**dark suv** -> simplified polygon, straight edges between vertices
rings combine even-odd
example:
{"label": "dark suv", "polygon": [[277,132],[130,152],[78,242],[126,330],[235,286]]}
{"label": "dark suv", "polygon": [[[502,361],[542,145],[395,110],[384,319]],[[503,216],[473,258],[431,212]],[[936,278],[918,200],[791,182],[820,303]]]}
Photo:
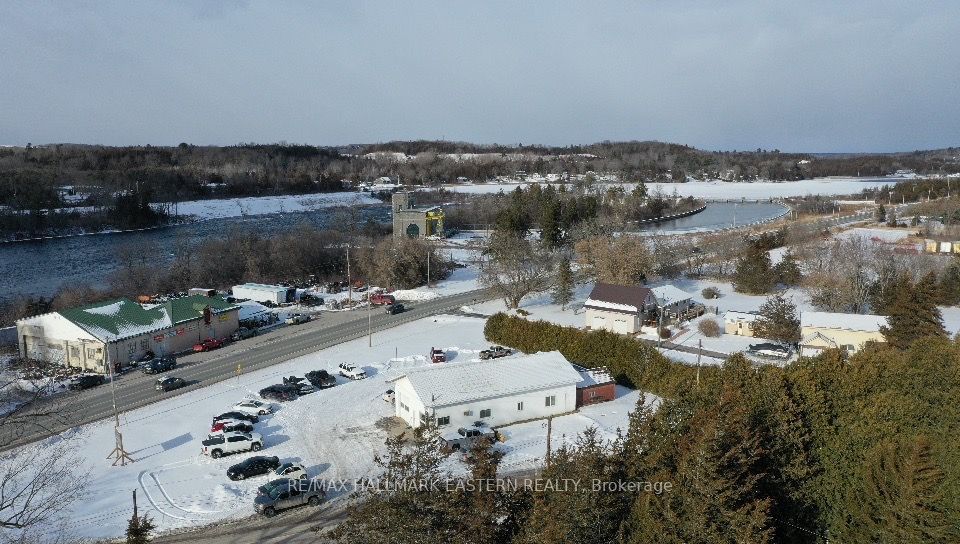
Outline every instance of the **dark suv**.
{"label": "dark suv", "polygon": [[321,486],[314,480],[293,480],[284,478],[272,481],[265,485],[258,488],[258,493],[254,501],[255,510],[267,517],[273,517],[278,511],[306,504],[313,506],[319,505],[325,497],[325,493]]}
{"label": "dark suv", "polygon": [[264,399],[282,402],[296,400],[299,396],[298,387],[288,384],[275,384],[260,390],[259,395]]}
{"label": "dark suv", "polygon": [[306,373],[305,378],[314,386],[320,389],[322,389],[335,386],[337,384],[336,377],[332,376],[325,370],[317,370]]}
{"label": "dark suv", "polygon": [[405,312],[405,308],[403,304],[396,303],[390,305],[386,307],[386,313],[393,315]]}
{"label": "dark suv", "polygon": [[82,390],[102,385],[106,381],[104,375],[81,375],[70,380],[68,387],[72,390]]}
{"label": "dark suv", "polygon": [[230,467],[227,471],[228,478],[232,480],[242,480],[248,477],[269,473],[277,469],[280,465],[279,457],[273,456],[254,456]]}
{"label": "dark suv", "polygon": [[169,357],[162,358],[157,358],[143,364],[141,369],[144,374],[153,374],[165,372],[176,368],[176,363],[174,359]]}

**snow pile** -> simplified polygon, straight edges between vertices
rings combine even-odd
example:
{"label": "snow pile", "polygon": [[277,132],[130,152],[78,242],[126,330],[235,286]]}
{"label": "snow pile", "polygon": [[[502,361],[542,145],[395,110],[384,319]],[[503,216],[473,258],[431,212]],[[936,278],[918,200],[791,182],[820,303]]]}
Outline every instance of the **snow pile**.
{"label": "snow pile", "polygon": [[407,290],[397,290],[390,293],[394,296],[396,300],[403,301],[423,301],[437,299],[440,295],[434,291],[428,291],[424,289],[409,289]]}

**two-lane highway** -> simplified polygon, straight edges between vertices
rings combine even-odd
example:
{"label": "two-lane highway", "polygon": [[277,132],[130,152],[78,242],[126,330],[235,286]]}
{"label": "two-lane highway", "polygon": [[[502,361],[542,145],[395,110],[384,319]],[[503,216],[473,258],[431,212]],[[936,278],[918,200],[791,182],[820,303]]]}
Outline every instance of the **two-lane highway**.
{"label": "two-lane highway", "polygon": [[[462,306],[491,299],[496,296],[490,289],[480,289],[412,304],[405,312],[395,315],[386,314],[382,307],[339,312],[325,312],[317,319],[302,325],[281,327],[269,333],[234,343],[213,352],[186,355],[178,358],[178,368],[168,374],[182,377],[189,384],[185,388],[167,393],[161,393],[155,390],[156,377],[133,372],[116,378],[116,401],[118,411],[128,411],[236,376],[238,365],[244,373],[261,369],[306,354],[364,336],[368,333],[368,319],[370,330],[375,332],[420,319],[456,310]],[[16,430],[18,437],[7,434],[0,436],[0,443],[7,444],[7,448],[35,441],[64,431],[75,426],[111,417],[113,413],[113,395],[109,384],[83,392],[55,395],[41,403],[38,408],[56,403],[63,403],[67,421],[40,420],[26,428]],[[6,428],[1,433],[13,433],[13,429]]]}

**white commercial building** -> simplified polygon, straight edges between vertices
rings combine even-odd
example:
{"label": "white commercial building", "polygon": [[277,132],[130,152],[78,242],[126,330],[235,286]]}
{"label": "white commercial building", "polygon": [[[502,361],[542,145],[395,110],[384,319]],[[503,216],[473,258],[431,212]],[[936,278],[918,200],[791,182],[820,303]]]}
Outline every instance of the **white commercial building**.
{"label": "white commercial building", "polygon": [[296,297],[296,289],[291,287],[253,283],[247,283],[233,286],[232,291],[233,297],[237,299],[247,299],[259,302],[268,302],[276,304],[280,304],[294,301]]}
{"label": "white commercial building", "polygon": [[434,420],[440,428],[470,427],[474,422],[481,421],[490,426],[497,426],[571,412],[576,409],[576,384],[584,378],[561,353],[557,351],[485,361],[439,364],[409,371],[395,380],[395,415],[414,428],[429,420]]}

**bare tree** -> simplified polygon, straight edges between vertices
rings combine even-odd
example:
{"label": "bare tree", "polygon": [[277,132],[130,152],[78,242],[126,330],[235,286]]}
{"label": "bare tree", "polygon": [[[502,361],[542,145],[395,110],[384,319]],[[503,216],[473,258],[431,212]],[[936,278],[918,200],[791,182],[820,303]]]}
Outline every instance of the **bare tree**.
{"label": "bare tree", "polygon": [[0,526],[3,538],[13,541],[26,542],[39,539],[35,533],[42,531],[44,540],[49,540],[66,526],[65,516],[71,505],[85,494],[86,477],[82,467],[82,459],[69,439],[60,436],[49,438],[40,443],[14,446],[25,434],[54,428],[68,421],[70,410],[62,401],[49,397],[50,390],[44,382],[31,382],[10,378],[0,385],[0,405],[8,408],[0,417],[0,450],[5,450],[0,456]]}
{"label": "bare tree", "polygon": [[550,272],[553,268],[553,255],[537,243],[509,234],[496,233],[490,240],[484,252],[488,259],[481,270],[480,279],[482,284],[493,288],[499,292],[508,308],[517,309],[523,298],[531,293],[545,289],[551,285]]}

